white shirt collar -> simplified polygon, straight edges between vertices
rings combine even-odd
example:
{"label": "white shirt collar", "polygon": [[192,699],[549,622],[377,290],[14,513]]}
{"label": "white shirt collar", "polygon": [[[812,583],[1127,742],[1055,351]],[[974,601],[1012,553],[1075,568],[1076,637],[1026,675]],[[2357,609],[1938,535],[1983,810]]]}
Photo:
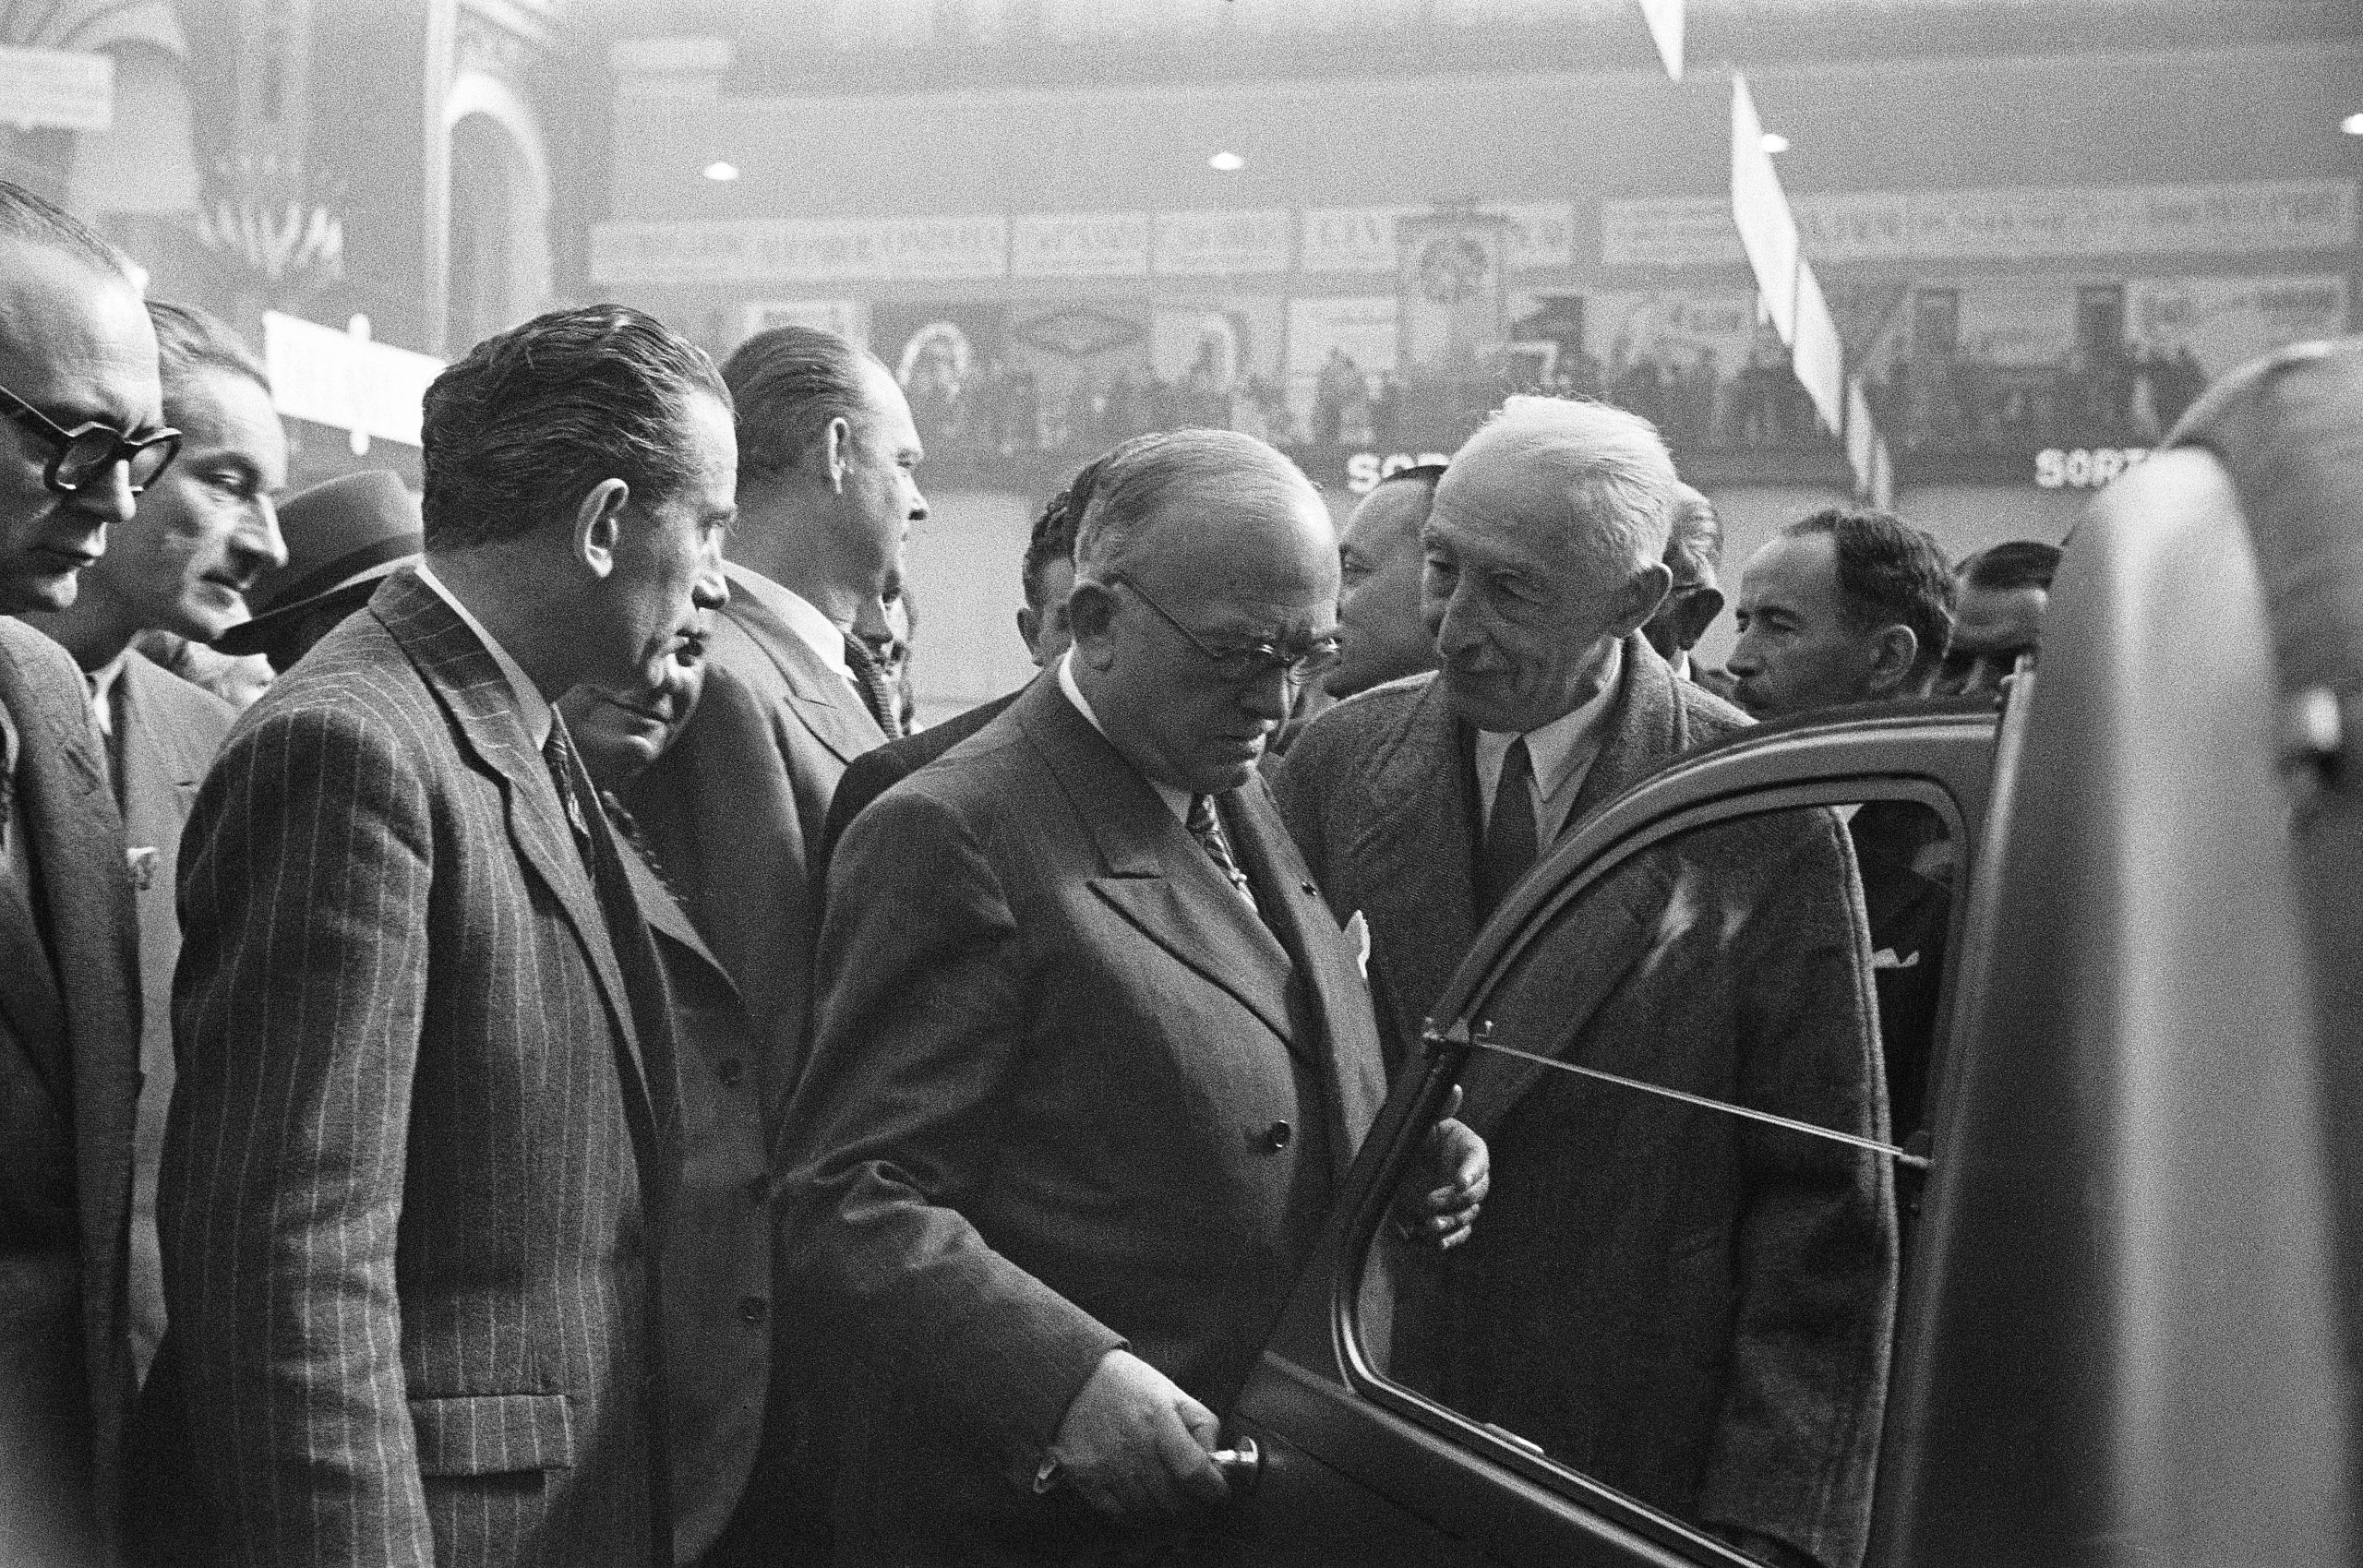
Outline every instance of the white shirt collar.
{"label": "white shirt collar", "polygon": [[1669,664],[1676,679],[1691,679],[1692,665],[1690,651],[1686,649],[1677,649],[1675,655]]}
{"label": "white shirt collar", "polygon": [[119,682],[130,653],[127,644],[115,657],[98,668],[85,673],[93,722],[102,736],[112,739],[114,733],[113,694]]}
{"label": "white shirt collar", "polygon": [[[1071,647],[1058,664],[1058,679],[1061,689],[1070,702],[1102,736],[1106,737],[1106,730],[1081,690],[1072,669],[1074,652]],[[1144,778],[1158,794],[1178,820],[1187,824],[1192,797],[1190,793],[1155,780],[1147,779]]]}
{"label": "white shirt collar", "polygon": [[725,569],[734,593],[742,593],[784,622],[828,669],[851,685],[855,680],[846,656],[845,640],[847,633],[810,602],[775,581],[737,563],[727,563]]}
{"label": "white shirt collar", "polygon": [[550,704],[514,660],[470,610],[435,573],[423,557],[415,565],[416,577],[445,601],[481,641],[510,687],[521,718],[537,750],[546,744],[553,728],[553,712]]}
{"label": "white shirt collar", "polygon": [[[1576,709],[1524,735],[1532,768],[1538,844],[1548,845],[1565,827],[1572,805],[1601,748],[1602,727],[1620,690],[1624,676],[1622,643],[1613,643],[1603,667],[1601,685],[1594,696]],[[1489,820],[1505,752],[1517,735],[1481,730],[1476,738],[1476,769],[1481,796],[1481,820]]]}

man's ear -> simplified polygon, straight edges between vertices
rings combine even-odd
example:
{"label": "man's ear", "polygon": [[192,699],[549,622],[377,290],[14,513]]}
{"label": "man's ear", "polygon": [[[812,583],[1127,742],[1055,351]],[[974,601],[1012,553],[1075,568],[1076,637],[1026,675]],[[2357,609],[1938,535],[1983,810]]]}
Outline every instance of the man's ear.
{"label": "man's ear", "polygon": [[831,419],[822,435],[820,443],[822,449],[823,471],[827,475],[833,493],[843,494],[846,474],[850,465],[853,437],[849,420],[841,415]]}
{"label": "man's ear", "polygon": [[1903,694],[1913,672],[1919,651],[1917,638],[1911,627],[1899,623],[1880,628],[1875,635],[1870,649],[1869,686],[1873,695],[1883,699]]}
{"label": "man's ear", "polygon": [[1118,597],[1111,586],[1088,580],[1076,581],[1068,602],[1069,625],[1080,660],[1095,670],[1105,670],[1113,661],[1114,650],[1109,634]]}
{"label": "man's ear", "polygon": [[1637,629],[1652,617],[1671,589],[1672,571],[1661,561],[1652,563],[1632,574],[1619,591],[1613,633],[1620,639]]}
{"label": "man's ear", "polygon": [[630,502],[630,485],[619,478],[609,478],[599,483],[579,501],[570,535],[573,557],[596,577],[604,579],[612,573],[624,526],[623,516]]}
{"label": "man's ear", "polygon": [[1674,624],[1678,644],[1685,650],[1694,647],[1723,610],[1725,600],[1720,590],[1712,586],[1699,585],[1677,601]]}
{"label": "man's ear", "polygon": [[1020,607],[1016,613],[1016,625],[1023,643],[1031,656],[1037,645],[1037,639],[1040,629],[1040,616],[1030,604]]}

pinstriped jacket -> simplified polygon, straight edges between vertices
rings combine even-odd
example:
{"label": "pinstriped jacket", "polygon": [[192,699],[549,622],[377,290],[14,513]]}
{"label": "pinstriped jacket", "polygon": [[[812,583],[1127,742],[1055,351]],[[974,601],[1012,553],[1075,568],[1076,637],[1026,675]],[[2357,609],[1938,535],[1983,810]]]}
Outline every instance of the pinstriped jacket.
{"label": "pinstriped jacket", "polygon": [[403,570],[242,718],[199,795],[184,840],[180,884],[185,945],[174,999],[181,1076],[168,1121],[160,1206],[170,1329],[160,1362],[193,1472],[195,1503],[218,1532],[198,1555],[221,1563],[642,1563],[670,1559],[653,1485],[652,1192],[673,1155],[660,1059],[645,1069],[613,945],[550,778],[485,646],[432,591]]}

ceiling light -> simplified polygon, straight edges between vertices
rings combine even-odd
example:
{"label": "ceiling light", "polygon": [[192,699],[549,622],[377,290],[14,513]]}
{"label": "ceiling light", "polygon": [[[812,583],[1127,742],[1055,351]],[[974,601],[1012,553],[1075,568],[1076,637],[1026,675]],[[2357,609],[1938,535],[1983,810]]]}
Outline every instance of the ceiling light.
{"label": "ceiling light", "polygon": [[2356,113],[2348,115],[2342,120],[2340,128],[2346,135],[2363,137],[2363,113]]}
{"label": "ceiling light", "polygon": [[1243,169],[1245,162],[1241,155],[1226,150],[1214,153],[1208,160],[1208,166],[1217,172],[1230,173]]}
{"label": "ceiling light", "polygon": [[1788,138],[1780,133],[1768,131],[1761,136],[1760,145],[1765,153],[1776,155],[1783,153],[1790,150],[1791,144]]}
{"label": "ceiling light", "polygon": [[737,181],[740,176],[740,172],[736,165],[726,161],[718,161],[710,164],[702,171],[704,177],[711,181],[725,183]]}

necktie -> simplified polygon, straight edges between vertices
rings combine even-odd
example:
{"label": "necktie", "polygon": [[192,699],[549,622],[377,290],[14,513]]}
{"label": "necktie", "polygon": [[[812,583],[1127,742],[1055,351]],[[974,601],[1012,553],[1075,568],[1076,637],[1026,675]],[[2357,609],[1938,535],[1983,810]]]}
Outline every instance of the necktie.
{"label": "necktie", "polygon": [[898,738],[902,733],[897,715],[897,695],[888,682],[883,665],[866,643],[850,634],[845,639],[846,662],[855,677],[868,711],[889,739]]}
{"label": "necktie", "polygon": [[552,731],[542,750],[592,886],[620,975],[640,1044],[642,1069],[647,1086],[649,1120],[639,1129],[650,1153],[642,1171],[651,1215],[659,1214],[672,1178],[660,1152],[678,1135],[679,1094],[671,1017],[671,997],[642,910],[634,896],[609,824],[598,809],[596,790],[572,746],[562,718],[553,713]]}
{"label": "necktie", "polygon": [[1185,825],[1217,869],[1252,908],[1257,907],[1247,878],[1233,856],[1217,818],[1210,796],[1193,796]]}
{"label": "necktie", "polygon": [[1538,851],[1531,787],[1532,769],[1527,743],[1521,736],[1512,741],[1504,757],[1480,857],[1477,880],[1478,916],[1481,921],[1498,906],[1502,899],[1533,864]]}

